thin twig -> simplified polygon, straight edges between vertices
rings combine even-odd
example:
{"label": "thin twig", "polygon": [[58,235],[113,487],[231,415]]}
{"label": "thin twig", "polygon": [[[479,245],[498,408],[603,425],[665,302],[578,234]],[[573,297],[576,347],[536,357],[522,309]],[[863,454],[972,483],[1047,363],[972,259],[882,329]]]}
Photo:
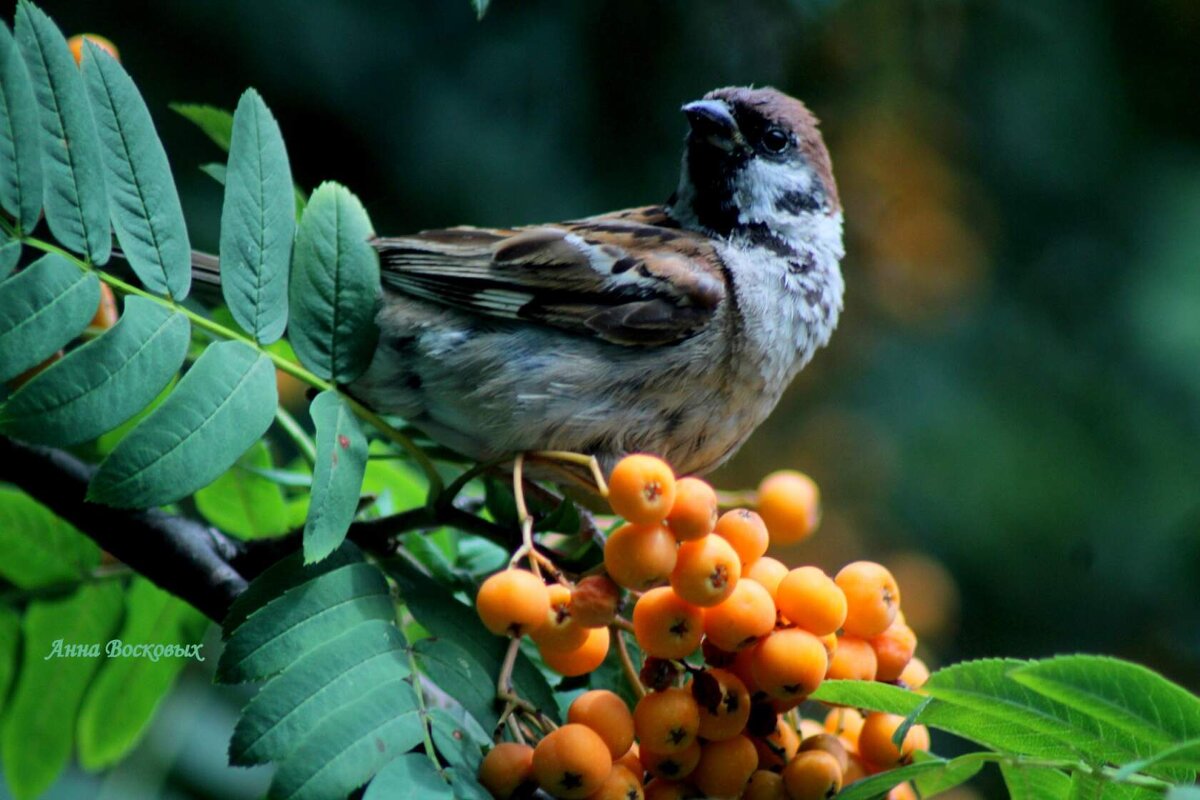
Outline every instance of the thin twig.
{"label": "thin twig", "polygon": [[623,637],[621,628],[614,624],[609,627],[610,634],[616,641],[619,656],[624,674],[636,696],[640,699],[646,695],[646,689],[640,680],[639,673],[633,662],[626,643]]}

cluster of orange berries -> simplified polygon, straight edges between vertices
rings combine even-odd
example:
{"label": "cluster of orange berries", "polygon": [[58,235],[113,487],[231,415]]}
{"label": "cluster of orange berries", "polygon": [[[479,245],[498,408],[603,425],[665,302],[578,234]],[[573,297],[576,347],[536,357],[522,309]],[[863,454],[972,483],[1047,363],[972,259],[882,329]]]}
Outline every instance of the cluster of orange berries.
{"label": "cluster of orange berries", "polygon": [[813,565],[792,569],[765,554],[769,544],[797,542],[811,533],[818,519],[818,492],[810,479],[797,472],[774,473],[759,486],[757,511],[738,508],[719,515],[717,493],[699,478],[676,479],[664,461],[636,454],[620,461],[611,475],[609,503],[627,522],[611,534],[604,549],[604,574],[548,587],[528,570],[508,569],[485,580],[477,599],[478,612],[488,628],[499,635],[530,635],[548,666],[565,675],[581,675],[596,669],[607,655],[623,587],[635,597],[631,630],[646,657],[639,680],[649,690],[632,711],[612,691],[587,691],[570,705],[567,724],[545,736],[536,746],[506,742],[491,749],[481,769],[481,781],[498,799],[513,796],[521,786],[536,786],[559,798],[682,798],[686,797],[827,798],[858,777],[908,762],[914,750],[928,749],[928,732],[912,725],[899,748],[892,742],[901,718],[834,708],[825,723],[800,719],[796,709],[826,678],[899,682],[917,689],[929,674],[914,652],[918,641],[899,611],[900,591],[888,569],[869,561],[853,562],[832,577]]}

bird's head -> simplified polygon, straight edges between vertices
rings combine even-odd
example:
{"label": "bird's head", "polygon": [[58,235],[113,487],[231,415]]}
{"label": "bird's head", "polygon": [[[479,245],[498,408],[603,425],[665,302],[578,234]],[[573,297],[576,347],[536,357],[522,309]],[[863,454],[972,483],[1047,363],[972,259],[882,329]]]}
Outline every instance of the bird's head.
{"label": "bird's head", "polygon": [[815,117],[803,103],[773,88],[728,87],[711,91],[702,98],[681,107],[689,122],[679,187],[669,203],[673,214],[682,224],[726,237],[769,235],[787,241],[805,237],[821,220],[840,216],[841,209],[829,157]]}

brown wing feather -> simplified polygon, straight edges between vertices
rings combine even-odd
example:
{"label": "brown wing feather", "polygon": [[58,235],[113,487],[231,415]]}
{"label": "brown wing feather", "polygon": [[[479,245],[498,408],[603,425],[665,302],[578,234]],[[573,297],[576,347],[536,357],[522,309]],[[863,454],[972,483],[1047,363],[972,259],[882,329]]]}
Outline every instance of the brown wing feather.
{"label": "brown wing feather", "polygon": [[533,321],[627,345],[667,344],[689,338],[705,326],[725,296],[725,281],[720,259],[707,238],[678,228],[661,207],[645,207],[571,222],[508,230],[460,228],[423,232],[414,236],[377,240],[385,286],[420,298],[490,316]]}

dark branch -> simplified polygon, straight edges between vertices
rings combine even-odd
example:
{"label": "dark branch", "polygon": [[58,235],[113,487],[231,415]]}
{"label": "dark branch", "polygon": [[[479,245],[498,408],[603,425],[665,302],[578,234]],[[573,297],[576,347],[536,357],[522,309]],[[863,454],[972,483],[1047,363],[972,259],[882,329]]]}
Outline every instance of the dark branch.
{"label": "dark branch", "polygon": [[165,590],[175,594],[214,620],[221,620],[236,597],[246,588],[247,581],[230,563],[239,554],[240,544],[209,525],[156,510],[125,510],[87,502],[86,487],[95,469],[65,451],[23,444],[0,436],[0,480],[17,486],[99,544],[104,550]]}

